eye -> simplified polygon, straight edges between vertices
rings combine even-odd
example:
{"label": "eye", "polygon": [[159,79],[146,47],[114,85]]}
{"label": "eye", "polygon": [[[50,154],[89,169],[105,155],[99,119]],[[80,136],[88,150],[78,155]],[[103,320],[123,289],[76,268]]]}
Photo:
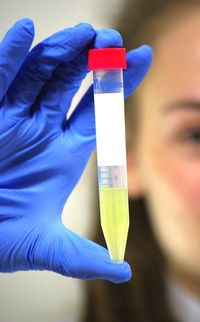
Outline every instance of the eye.
{"label": "eye", "polygon": [[185,132],[184,139],[187,141],[191,143],[196,145],[199,144],[200,144],[200,130],[196,131],[192,130],[193,131],[188,131],[186,134]]}

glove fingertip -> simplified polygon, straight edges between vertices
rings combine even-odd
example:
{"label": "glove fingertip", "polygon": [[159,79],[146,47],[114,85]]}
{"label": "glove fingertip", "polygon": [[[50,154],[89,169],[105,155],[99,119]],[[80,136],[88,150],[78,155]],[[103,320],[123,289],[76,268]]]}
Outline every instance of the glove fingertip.
{"label": "glove fingertip", "polygon": [[141,46],[128,52],[127,55],[127,59],[128,65],[135,64],[137,59],[150,66],[153,58],[153,52],[152,48],[148,45],[145,44]]}
{"label": "glove fingertip", "polygon": [[141,46],[137,49],[143,54],[143,58],[148,64],[149,62],[149,66],[151,65],[153,57],[153,49],[148,45],[145,44]]}
{"label": "glove fingertip", "polygon": [[34,36],[35,30],[34,26],[34,22],[31,19],[27,18],[23,18],[21,19],[17,21],[16,20],[15,26],[19,26],[18,25],[27,33],[31,35],[29,36]]}
{"label": "glove fingertip", "polygon": [[90,23],[86,22],[81,22],[77,24],[73,27],[75,28],[79,28],[89,30],[87,29],[92,30],[94,31],[93,27]]}
{"label": "glove fingertip", "polygon": [[84,35],[84,40],[87,41],[92,41],[95,36],[95,31],[93,27],[90,23],[85,22],[81,22],[74,26],[75,29],[76,27],[79,31],[80,32]]}
{"label": "glove fingertip", "polygon": [[132,276],[132,271],[130,265],[126,262],[125,261],[121,263],[114,263],[113,261],[113,265],[116,267],[113,267],[113,276],[108,280],[114,283],[118,284],[126,282],[130,280]]}
{"label": "glove fingertip", "polygon": [[151,47],[147,45],[144,45],[132,50],[127,53],[127,62],[128,68],[124,72],[124,79],[125,89],[124,93],[126,98],[134,91],[143,79],[147,73],[151,65],[153,56],[153,52]]}
{"label": "glove fingertip", "polygon": [[94,47],[97,48],[116,47],[122,47],[123,43],[123,41],[121,35],[117,30],[113,29],[101,29],[103,30],[98,30],[96,31],[96,35],[94,43]]}

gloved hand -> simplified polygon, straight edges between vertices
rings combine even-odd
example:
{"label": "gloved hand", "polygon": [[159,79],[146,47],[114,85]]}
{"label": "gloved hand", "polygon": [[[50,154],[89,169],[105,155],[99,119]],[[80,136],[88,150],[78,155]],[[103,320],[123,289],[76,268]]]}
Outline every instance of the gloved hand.
{"label": "gloved hand", "polygon": [[[34,35],[34,27],[32,21],[28,19],[21,19],[7,33],[0,45],[0,272],[11,272],[21,270],[50,270],[68,276],[83,279],[105,279],[119,283],[128,280],[132,274],[128,263],[117,264],[111,261],[107,250],[91,241],[76,234],[65,227],[61,220],[61,214],[65,203],[80,177],[91,153],[95,147],[95,127],[92,88],[86,93],[69,119],[66,121],[66,114],[73,98],[87,72],[87,51],[89,47],[122,46],[121,36],[115,30],[104,30],[96,31],[88,24],[83,23],[71,28],[60,31],[45,40],[29,51]],[[130,94],[142,79],[148,70],[152,55],[151,50],[147,45],[128,53],[128,69],[125,73],[125,90],[126,96]]]}

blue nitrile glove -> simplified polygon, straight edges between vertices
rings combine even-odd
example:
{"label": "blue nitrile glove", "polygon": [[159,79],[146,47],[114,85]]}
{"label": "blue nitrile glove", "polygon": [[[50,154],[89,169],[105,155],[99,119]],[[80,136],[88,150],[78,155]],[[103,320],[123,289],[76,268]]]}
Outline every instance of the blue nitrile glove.
{"label": "blue nitrile glove", "polygon": [[[29,52],[34,35],[34,29],[32,21],[28,19],[21,19],[8,32],[0,45],[0,272],[11,272],[21,270],[50,270],[68,276],[83,279],[105,279],[118,283],[128,280],[131,275],[130,267],[126,262],[119,264],[112,262],[106,249],[80,236],[66,228],[61,221],[61,214],[65,203],[78,181],[95,146],[95,128],[92,89],[88,91],[78,105],[71,117],[66,122],[66,114],[73,98],[87,72],[87,49],[92,46],[98,47],[121,46],[122,42],[119,34],[113,30],[104,30],[96,31],[88,24],[83,23],[71,28],[63,30],[53,35],[39,44]],[[126,96],[132,92],[142,79],[148,70],[152,56],[151,49],[146,45],[128,54],[128,69],[125,73]]]}

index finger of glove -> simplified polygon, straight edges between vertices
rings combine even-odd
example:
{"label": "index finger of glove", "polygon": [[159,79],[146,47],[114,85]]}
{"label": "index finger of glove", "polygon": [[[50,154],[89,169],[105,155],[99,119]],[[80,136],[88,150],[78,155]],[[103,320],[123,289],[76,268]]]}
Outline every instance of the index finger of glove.
{"label": "index finger of glove", "polygon": [[[36,99],[41,92],[45,84],[53,77],[56,70],[62,63],[68,64],[75,60],[79,61],[79,56],[89,45],[95,35],[95,32],[91,25],[86,23],[81,23],[71,28],[67,28],[56,33],[40,43],[32,49],[23,65],[22,69],[9,90],[8,96],[10,101],[15,101],[15,105],[17,109],[17,114],[20,116],[26,114],[34,103]],[[70,80],[71,75],[68,71],[68,80]]]}
{"label": "index finger of glove", "polygon": [[20,68],[24,61],[27,55],[33,40],[34,36],[34,27],[33,22],[29,19],[22,19],[17,21],[7,33],[0,44],[0,99],[3,97],[7,90],[7,89],[15,77]]}

